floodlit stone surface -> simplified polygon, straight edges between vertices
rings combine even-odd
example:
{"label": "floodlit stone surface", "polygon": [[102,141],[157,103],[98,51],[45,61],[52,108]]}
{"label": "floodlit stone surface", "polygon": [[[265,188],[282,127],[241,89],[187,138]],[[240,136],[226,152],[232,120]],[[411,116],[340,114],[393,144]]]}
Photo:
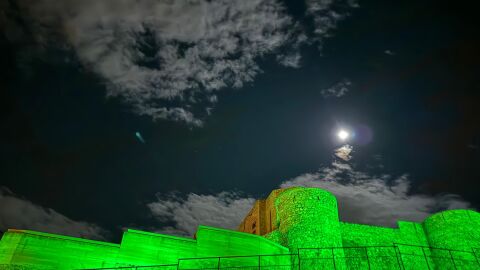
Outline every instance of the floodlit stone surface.
{"label": "floodlit stone surface", "polygon": [[203,226],[199,226],[195,239],[131,230],[125,232],[120,244],[116,244],[24,230],[10,230],[4,234],[0,242],[0,269],[89,269],[96,268],[150,266],[142,269],[226,269],[230,267],[240,267],[239,269],[444,269],[480,269],[480,213],[469,210],[449,210],[432,215],[422,223],[399,221],[397,229],[341,222],[338,217],[337,200],[330,192],[316,188],[292,187],[273,191],[267,199],[257,201],[237,230],[241,232]]}

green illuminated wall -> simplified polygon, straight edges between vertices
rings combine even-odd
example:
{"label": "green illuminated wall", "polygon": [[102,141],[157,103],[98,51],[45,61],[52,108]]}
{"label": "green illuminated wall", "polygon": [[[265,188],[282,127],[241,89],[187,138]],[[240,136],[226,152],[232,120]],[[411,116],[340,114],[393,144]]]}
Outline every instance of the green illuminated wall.
{"label": "green illuminated wall", "polygon": [[319,189],[293,188],[285,191],[278,196],[275,203],[277,218],[278,230],[285,240],[282,244],[290,248],[293,253],[298,248],[338,247],[342,247],[342,241],[336,199],[332,194],[326,191]]}
{"label": "green illuminated wall", "polygon": [[298,188],[274,191],[266,204],[274,207],[274,216],[268,218],[274,219],[273,231],[263,236],[203,226],[199,226],[195,239],[131,230],[125,231],[120,244],[116,244],[23,230],[10,230],[4,234],[0,242],[0,269],[78,269],[129,266],[141,266],[171,264],[171,268],[166,267],[148,268],[144,269],[222,269],[241,266],[245,269],[430,269],[480,269],[480,257],[475,256],[475,249],[480,256],[480,213],[469,210],[451,210],[438,213],[428,218],[422,223],[400,221],[397,228],[389,228],[348,223],[339,221],[336,198],[329,192],[315,188]]}
{"label": "green illuminated wall", "polygon": [[[452,211],[446,211],[435,214],[426,219],[423,224],[430,245],[447,249],[462,250],[468,251],[476,248],[480,248],[480,213],[466,210],[454,210]],[[435,250],[431,254],[436,257],[447,257],[452,256],[457,260],[455,268],[468,268],[474,264],[470,262],[474,259],[471,253],[456,251]],[[439,269],[449,269],[445,266],[445,260],[434,260],[435,266]],[[475,269],[480,269],[479,267]]]}
{"label": "green illuminated wall", "polygon": [[92,265],[105,266],[111,266],[118,254],[120,245],[70,237],[53,235],[44,233],[15,230],[10,230],[4,234],[0,243],[0,264],[9,264],[20,265],[28,267],[27,269],[72,269],[73,266],[84,267]]}
{"label": "green illuminated wall", "polygon": [[[90,268],[168,264],[176,264],[179,258],[197,258],[232,255],[283,254],[289,254],[288,249],[262,237],[255,235],[203,226],[199,226],[195,239],[176,237],[133,230],[129,230],[124,233],[121,244],[113,244],[76,238],[36,232],[21,230],[10,230],[4,234],[0,243],[0,270],[8,265],[27,266],[27,269],[73,269]],[[194,261],[196,265],[212,266],[216,267],[217,259]]]}

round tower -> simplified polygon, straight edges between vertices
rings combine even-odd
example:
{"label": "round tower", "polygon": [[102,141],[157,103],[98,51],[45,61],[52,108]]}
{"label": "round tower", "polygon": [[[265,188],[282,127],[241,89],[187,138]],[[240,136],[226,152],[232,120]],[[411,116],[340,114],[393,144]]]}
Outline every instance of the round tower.
{"label": "round tower", "polygon": [[288,189],[279,194],[275,201],[277,228],[290,250],[294,251],[298,248],[313,248],[336,247],[342,247],[342,242],[338,214],[337,202],[335,197],[330,193],[324,190],[317,188],[309,188],[298,187]]}
{"label": "round tower", "polygon": [[480,213],[469,210],[449,210],[440,212],[429,217],[423,222],[424,229],[431,247],[458,250],[472,251],[472,248],[480,248]]}

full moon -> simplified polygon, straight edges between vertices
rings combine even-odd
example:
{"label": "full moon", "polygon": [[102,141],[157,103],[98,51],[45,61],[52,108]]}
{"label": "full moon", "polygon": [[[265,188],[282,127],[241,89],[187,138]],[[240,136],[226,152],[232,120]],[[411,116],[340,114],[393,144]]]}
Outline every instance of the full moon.
{"label": "full moon", "polygon": [[337,134],[338,138],[343,141],[344,141],[349,138],[350,134],[345,130],[340,130]]}

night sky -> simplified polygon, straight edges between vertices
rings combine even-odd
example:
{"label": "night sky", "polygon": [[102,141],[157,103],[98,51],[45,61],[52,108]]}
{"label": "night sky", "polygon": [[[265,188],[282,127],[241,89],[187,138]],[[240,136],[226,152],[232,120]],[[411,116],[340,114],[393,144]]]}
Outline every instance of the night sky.
{"label": "night sky", "polygon": [[[420,221],[431,213],[450,208],[480,208],[480,170],[480,41],[475,6],[445,1],[391,1],[251,0],[103,1],[52,1],[4,0],[0,5],[0,104],[2,129],[0,136],[0,231],[10,228],[29,229],[114,241],[118,241],[124,227],[191,236],[198,223],[234,229],[256,199],[264,197],[274,188],[296,185],[323,187],[338,195],[342,220],[393,227],[398,219]],[[342,143],[335,135],[342,127],[353,135]]]}

